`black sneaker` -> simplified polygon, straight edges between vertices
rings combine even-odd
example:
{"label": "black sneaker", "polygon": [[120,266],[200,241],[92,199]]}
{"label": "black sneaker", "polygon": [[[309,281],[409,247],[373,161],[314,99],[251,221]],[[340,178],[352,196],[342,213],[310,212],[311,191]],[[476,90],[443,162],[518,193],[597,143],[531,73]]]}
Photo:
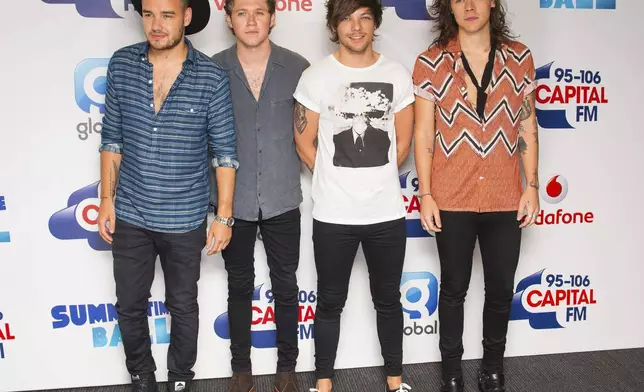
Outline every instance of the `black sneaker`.
{"label": "black sneaker", "polygon": [[191,381],[176,381],[172,382],[172,381],[168,383],[168,391],[175,392],[188,392],[190,391]]}
{"label": "black sneaker", "polygon": [[135,375],[131,375],[132,388],[132,392],[158,392],[156,379],[154,373],[145,373],[147,374]]}

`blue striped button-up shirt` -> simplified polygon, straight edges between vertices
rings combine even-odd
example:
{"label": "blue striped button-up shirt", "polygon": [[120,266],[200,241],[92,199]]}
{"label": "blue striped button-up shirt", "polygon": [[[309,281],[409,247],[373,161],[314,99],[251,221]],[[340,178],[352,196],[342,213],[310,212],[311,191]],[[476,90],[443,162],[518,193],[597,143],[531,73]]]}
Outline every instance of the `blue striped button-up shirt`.
{"label": "blue striped button-up shirt", "polygon": [[197,228],[206,218],[209,198],[208,147],[213,155],[213,167],[238,167],[236,152],[236,140],[228,77],[210,58],[195,49],[187,39],[188,53],[181,71],[169,92],[159,112],[155,114],[153,88],[153,66],[147,59],[148,46],[147,41],[116,50],[109,63],[107,73],[106,107],[99,151],[109,151],[122,154],[115,204],[115,212],[118,219],[150,230],[162,232],[186,232]]}

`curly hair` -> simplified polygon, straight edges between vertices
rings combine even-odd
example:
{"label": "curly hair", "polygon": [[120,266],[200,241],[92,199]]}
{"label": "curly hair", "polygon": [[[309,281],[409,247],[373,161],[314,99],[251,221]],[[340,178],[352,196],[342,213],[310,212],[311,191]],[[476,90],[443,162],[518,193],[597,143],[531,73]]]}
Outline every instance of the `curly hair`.
{"label": "curly hair", "polygon": [[[458,33],[458,26],[451,9],[451,0],[434,0],[428,11],[431,17],[437,21],[433,29],[434,32],[440,33],[431,44],[442,47],[446,47],[451,39],[453,39]],[[502,0],[495,0],[496,6],[491,9],[490,20],[491,39],[497,42],[505,42],[510,41],[516,38],[511,31],[506,21],[506,11]]]}
{"label": "curly hair", "polygon": [[327,0],[325,5],[327,10],[326,16],[327,28],[331,34],[330,38],[332,42],[337,43],[340,41],[337,32],[337,28],[339,24],[345,17],[349,16],[357,10],[363,7],[369,8],[374,18],[375,25],[376,29],[379,28],[382,22],[383,8],[381,2],[378,0]]}

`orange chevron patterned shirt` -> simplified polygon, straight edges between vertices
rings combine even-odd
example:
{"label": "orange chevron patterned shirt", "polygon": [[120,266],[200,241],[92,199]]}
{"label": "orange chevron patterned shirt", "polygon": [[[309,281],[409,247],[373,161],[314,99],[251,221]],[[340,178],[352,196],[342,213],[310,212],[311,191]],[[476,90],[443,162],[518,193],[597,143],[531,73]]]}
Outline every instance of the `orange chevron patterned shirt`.
{"label": "orange chevron patterned shirt", "polygon": [[430,190],[440,210],[482,212],[517,211],[523,188],[519,164],[518,137],[522,99],[536,89],[536,76],[532,54],[526,46],[516,41],[507,42],[497,46],[491,79],[487,92],[488,96],[484,110],[484,118],[479,118],[476,109],[469,100],[466,82],[467,74],[463,65],[462,54],[458,40],[454,39],[444,49],[434,45],[417,57],[414,68],[413,79],[416,95],[434,102],[436,106],[435,119],[436,136],[432,166]]}

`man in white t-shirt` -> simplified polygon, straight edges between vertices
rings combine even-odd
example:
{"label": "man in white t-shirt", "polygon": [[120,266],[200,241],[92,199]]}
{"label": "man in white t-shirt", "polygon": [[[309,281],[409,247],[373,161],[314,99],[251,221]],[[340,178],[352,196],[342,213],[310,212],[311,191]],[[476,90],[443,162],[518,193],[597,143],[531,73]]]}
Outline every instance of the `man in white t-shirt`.
{"label": "man in white t-shirt", "polygon": [[347,298],[350,275],[358,248],[361,243],[370,275],[372,297],[377,313],[377,326],[387,378],[386,391],[406,392],[412,388],[402,382],[403,315],[400,300],[400,284],[406,245],[405,211],[397,170],[409,153],[412,135],[414,94],[411,73],[400,64],[373,50],[374,32],[382,22],[382,8],[379,0],[328,0],[327,5],[327,25],[332,35],[332,41],[340,44],[338,50],[307,69],[302,75],[295,93],[295,138],[297,151],[301,159],[313,173],[312,193],[313,205],[313,242],[318,281],[318,298],[315,323],[315,338],[316,390],[322,392],[331,391],[340,327],[340,316]]}

